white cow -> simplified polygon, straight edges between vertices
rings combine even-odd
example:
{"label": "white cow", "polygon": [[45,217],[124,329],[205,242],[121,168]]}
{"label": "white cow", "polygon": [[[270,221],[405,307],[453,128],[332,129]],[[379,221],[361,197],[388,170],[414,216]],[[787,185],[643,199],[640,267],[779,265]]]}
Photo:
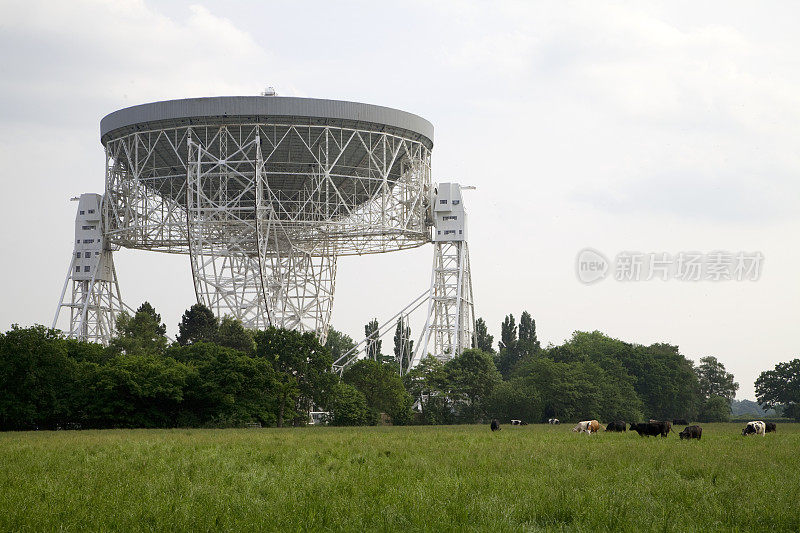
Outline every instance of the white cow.
{"label": "white cow", "polygon": [[752,421],[747,423],[746,427],[742,431],[742,435],[758,435],[765,436],[766,431],[766,424],[762,421]]}

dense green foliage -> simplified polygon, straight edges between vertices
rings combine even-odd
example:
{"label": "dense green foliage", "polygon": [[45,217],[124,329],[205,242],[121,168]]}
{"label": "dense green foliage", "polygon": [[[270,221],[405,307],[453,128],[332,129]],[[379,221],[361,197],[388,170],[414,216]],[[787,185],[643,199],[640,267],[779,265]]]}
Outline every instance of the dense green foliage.
{"label": "dense green foliage", "polygon": [[755,382],[756,394],[759,403],[766,408],[781,408],[782,416],[790,417],[800,421],[800,359],[793,360],[777,364],[773,370],[762,372]]}
{"label": "dense green foliage", "polygon": [[[503,319],[498,353],[473,348],[444,363],[429,356],[411,371],[401,367],[397,358],[410,347],[410,330],[401,322],[395,330],[394,356],[382,356],[379,339],[367,349],[371,356],[348,367],[341,379],[330,371],[333,361],[355,346],[351,338],[331,328],[325,347],[311,334],[275,328],[251,332],[229,316],[218,321],[206,307],[194,304],[181,318],[178,341],[170,345],[160,316],[146,301],[133,316],[120,316],[116,334],[109,347],[77,342],[40,326],[24,329],[15,326],[0,339],[0,429],[209,427],[306,425],[311,411],[329,411],[329,423],[347,425],[390,422],[396,425],[474,423],[492,419],[537,422],[552,418],[568,421],[587,419],[632,421],[680,418],[710,422],[730,420],[730,406],[739,384],[715,357],[703,357],[697,367],[669,344],[638,345],[617,340],[598,332],[576,332],[563,344],[541,348],[532,316],[524,310],[518,326],[511,313]],[[799,359],[762,374],[757,383],[760,403],[768,408],[777,407],[784,416],[800,417]],[[476,344],[492,349],[491,340],[481,319]],[[368,335],[379,331],[375,319],[364,327]]]}
{"label": "dense green foliage", "polygon": [[698,420],[702,422],[725,422],[730,420],[731,410],[731,404],[740,385],[735,382],[733,374],[726,371],[724,365],[715,358],[711,356],[700,358],[700,363],[695,369],[698,379],[701,397],[701,403]]}
{"label": "dense green foliage", "polygon": [[800,425],[786,424],[765,437],[741,437],[741,424],[706,424],[701,441],[680,441],[675,434],[665,438],[642,438],[633,433],[577,435],[564,426],[530,425],[492,433],[487,426],[340,428],[228,430],[140,430],[0,433],[0,531],[632,531],[800,531],[800,454]]}
{"label": "dense green foliage", "polygon": [[486,323],[482,318],[477,318],[475,325],[475,335],[473,345],[472,347],[488,353],[494,353],[493,343],[494,341],[494,337],[488,333],[488,329]]}
{"label": "dense green foliage", "polygon": [[401,425],[409,423],[412,417],[411,411],[413,400],[404,387],[401,379],[394,366],[369,359],[363,359],[350,366],[344,373],[341,380],[345,383],[352,386],[363,395],[369,412],[368,423],[375,425],[379,422],[381,413],[386,413],[391,419],[394,424]]}
{"label": "dense green foliage", "polygon": [[109,347],[66,339],[58,332],[39,326],[25,329],[15,326],[0,338],[0,430],[88,428],[243,426],[248,424],[281,425],[287,422],[304,425],[313,404],[325,407],[338,378],[329,372],[332,361],[328,350],[319,344],[315,336],[276,328],[258,332],[255,340],[237,321],[226,318],[219,324],[196,306],[187,312],[182,323],[183,342],[170,345],[159,315],[145,302],[133,316],[123,315],[119,320],[117,334]]}
{"label": "dense green foliage", "polygon": [[335,361],[348,352],[357,346],[351,337],[331,327],[329,330],[325,345],[326,348],[330,351],[332,359]]}

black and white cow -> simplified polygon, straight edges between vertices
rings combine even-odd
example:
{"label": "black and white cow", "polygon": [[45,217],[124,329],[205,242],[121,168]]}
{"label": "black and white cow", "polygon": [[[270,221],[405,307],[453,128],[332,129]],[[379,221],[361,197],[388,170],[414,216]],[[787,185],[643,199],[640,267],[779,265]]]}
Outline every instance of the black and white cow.
{"label": "black and white cow", "polygon": [[752,421],[747,423],[745,427],[742,431],[742,436],[753,435],[758,435],[765,436],[766,430],[766,424],[762,421]]}
{"label": "black and white cow", "polygon": [[550,418],[549,420],[548,418],[548,423],[551,424],[560,424],[560,421],[556,418]]}
{"label": "black and white cow", "polygon": [[522,425],[522,421],[518,419],[511,419],[510,421],[511,425]]}

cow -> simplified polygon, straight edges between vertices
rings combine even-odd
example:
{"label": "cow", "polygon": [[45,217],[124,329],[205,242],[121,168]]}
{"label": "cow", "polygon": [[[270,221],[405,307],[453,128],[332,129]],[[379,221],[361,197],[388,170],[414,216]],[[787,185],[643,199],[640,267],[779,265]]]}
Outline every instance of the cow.
{"label": "cow", "polygon": [[700,440],[702,433],[702,427],[695,425],[691,425],[693,426],[688,426],[682,431],[679,434],[680,439],[696,439]]}
{"label": "cow", "polygon": [[672,430],[672,426],[671,422],[665,421],[651,421],[643,423],[631,424],[631,430],[636,432],[641,436],[658,436],[667,437],[669,432]]}
{"label": "cow", "polygon": [[548,423],[551,424],[555,425],[560,424],[560,421],[556,418],[550,418],[549,420],[548,418]]}
{"label": "cow", "polygon": [[608,424],[605,431],[620,432],[626,432],[626,423],[623,421],[615,421]]}
{"label": "cow", "polygon": [[510,421],[511,425],[522,425],[522,421],[517,419],[511,419]]}
{"label": "cow", "polygon": [[777,428],[775,422],[765,422],[765,433],[776,432]]}
{"label": "cow", "polygon": [[685,419],[673,419],[672,423],[676,426],[683,425],[685,426],[688,425],[688,421]]}
{"label": "cow", "polygon": [[751,435],[758,435],[765,436],[765,423],[762,421],[752,421],[747,423],[745,427],[742,431],[742,436]]}
{"label": "cow", "polygon": [[577,432],[590,434],[598,432],[600,428],[600,423],[596,420],[580,421],[572,430],[573,432]]}
{"label": "cow", "polygon": [[500,426],[499,421],[496,419],[492,419],[490,425],[491,431],[497,431],[501,429]]}

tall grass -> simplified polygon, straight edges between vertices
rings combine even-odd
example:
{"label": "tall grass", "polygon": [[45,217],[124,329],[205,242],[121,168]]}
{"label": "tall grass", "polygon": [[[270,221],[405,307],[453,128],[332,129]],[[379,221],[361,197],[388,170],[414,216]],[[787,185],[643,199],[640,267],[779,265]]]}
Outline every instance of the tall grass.
{"label": "tall grass", "polygon": [[741,437],[739,424],[706,424],[702,441],[638,437],[635,433],[584,435],[572,434],[567,426],[506,427],[494,434],[485,426],[271,429],[254,430],[136,430],[0,433],[0,530],[428,530],[433,531],[475,529],[490,530],[800,530],[800,425],[787,424],[765,437]]}

